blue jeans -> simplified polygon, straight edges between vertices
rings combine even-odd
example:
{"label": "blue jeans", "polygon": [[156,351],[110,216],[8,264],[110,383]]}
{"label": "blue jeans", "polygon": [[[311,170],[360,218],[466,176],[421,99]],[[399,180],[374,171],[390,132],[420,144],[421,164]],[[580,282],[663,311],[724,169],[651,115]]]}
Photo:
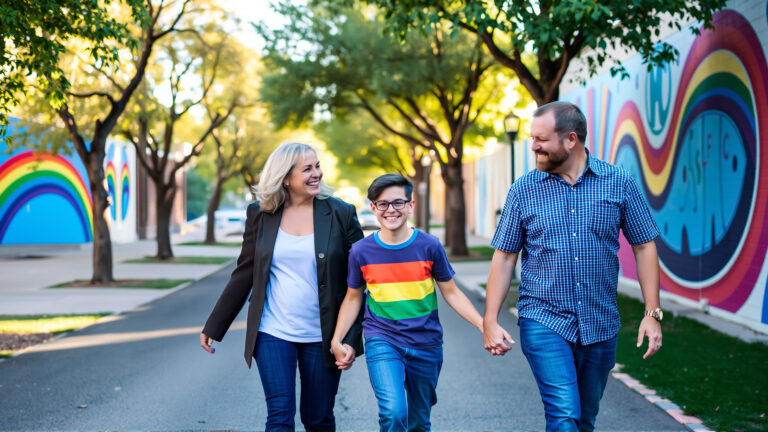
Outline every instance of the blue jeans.
{"label": "blue jeans", "polygon": [[547,327],[533,320],[521,318],[519,322],[521,348],[528,361],[539,388],[545,411],[547,431],[593,431],[599,407],[599,403],[604,391],[609,373],[615,364],[616,338],[586,346],[579,343],[571,343]]}
{"label": "blue jeans", "polygon": [[381,431],[429,431],[431,426],[430,419],[431,407],[437,402],[436,387],[443,359],[442,347],[427,349],[416,349],[401,347],[383,338],[373,337],[365,339],[366,360],[370,379],[379,406],[379,423]]}
{"label": "blue jeans", "polygon": [[340,378],[340,371],[335,368],[326,368],[323,363],[322,343],[296,343],[283,340],[266,333],[258,332],[255,357],[266,399],[268,413],[265,431],[295,431],[294,419],[296,410],[295,386],[297,363],[300,376],[300,416],[306,431],[335,431],[334,404]]}

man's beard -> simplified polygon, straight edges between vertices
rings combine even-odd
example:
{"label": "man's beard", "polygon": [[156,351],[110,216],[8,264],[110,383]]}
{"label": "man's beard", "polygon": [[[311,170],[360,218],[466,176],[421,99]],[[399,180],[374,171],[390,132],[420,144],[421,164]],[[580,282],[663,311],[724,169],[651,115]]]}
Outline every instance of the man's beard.
{"label": "man's beard", "polygon": [[544,160],[536,159],[537,168],[539,171],[551,173],[564,164],[568,160],[570,156],[564,148],[560,148],[557,152],[534,152],[538,155],[540,154],[548,157]]}

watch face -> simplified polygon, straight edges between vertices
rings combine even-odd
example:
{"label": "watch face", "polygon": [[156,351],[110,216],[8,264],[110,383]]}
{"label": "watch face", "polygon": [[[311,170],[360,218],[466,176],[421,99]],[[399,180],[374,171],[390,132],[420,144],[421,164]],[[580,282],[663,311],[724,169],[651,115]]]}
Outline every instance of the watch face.
{"label": "watch face", "polygon": [[655,318],[660,321],[663,319],[663,312],[661,309],[657,309],[655,312],[656,315]]}

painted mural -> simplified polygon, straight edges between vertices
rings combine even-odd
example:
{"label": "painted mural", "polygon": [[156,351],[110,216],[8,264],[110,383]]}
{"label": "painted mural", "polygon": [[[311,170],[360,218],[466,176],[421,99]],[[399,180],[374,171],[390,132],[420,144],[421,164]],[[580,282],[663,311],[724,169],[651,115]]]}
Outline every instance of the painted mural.
{"label": "painted mural", "polygon": [[[657,245],[662,267],[661,285],[664,291],[697,302],[702,302],[750,323],[768,325],[768,298],[766,294],[766,250],[768,246],[768,66],[764,49],[768,41],[768,34],[758,34],[748,19],[739,11],[727,9],[718,13],[713,20],[715,31],[703,30],[698,37],[683,31],[667,39],[680,50],[679,62],[648,71],[638,58],[625,62],[632,78],[623,81],[606,74],[589,81],[586,86],[562,97],[579,105],[587,115],[590,133],[587,144],[592,154],[629,170],[642,188],[661,232]],[[622,276],[636,279],[633,256],[624,239],[620,253]]]}
{"label": "painted mural", "polygon": [[[92,242],[93,232],[92,202],[86,169],[77,155],[39,153],[29,149],[18,149],[8,154],[0,140],[0,245],[31,244],[75,244]],[[135,206],[131,192],[133,188],[131,174],[135,165],[135,154],[126,145],[109,143],[105,164],[106,184],[112,204],[109,213],[113,240],[129,240],[135,238]],[[14,133],[12,125],[9,132]]]}

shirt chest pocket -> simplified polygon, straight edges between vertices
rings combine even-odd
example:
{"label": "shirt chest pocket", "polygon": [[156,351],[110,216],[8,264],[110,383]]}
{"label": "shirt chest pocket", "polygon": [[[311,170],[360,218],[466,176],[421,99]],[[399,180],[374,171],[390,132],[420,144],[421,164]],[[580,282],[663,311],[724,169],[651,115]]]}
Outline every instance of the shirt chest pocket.
{"label": "shirt chest pocket", "polygon": [[600,238],[604,238],[617,239],[620,227],[621,219],[621,211],[619,202],[607,200],[600,200],[591,205],[589,221],[589,227],[592,232]]}

